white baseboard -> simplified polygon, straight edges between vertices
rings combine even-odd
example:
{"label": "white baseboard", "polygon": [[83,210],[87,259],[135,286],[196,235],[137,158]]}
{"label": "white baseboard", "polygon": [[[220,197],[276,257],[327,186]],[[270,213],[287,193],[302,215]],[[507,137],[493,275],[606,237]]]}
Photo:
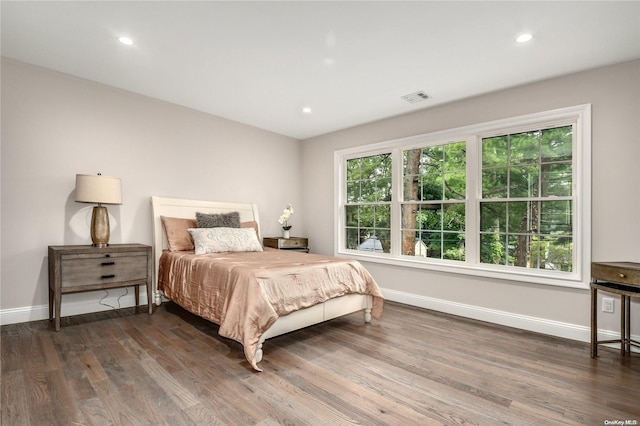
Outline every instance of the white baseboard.
{"label": "white baseboard", "polygon": [[[511,313],[429,297],[386,289],[381,289],[387,300],[436,311],[473,319],[498,324],[515,328],[583,342],[590,342],[590,327]],[[598,340],[605,340],[620,339],[619,331],[598,329]],[[640,341],[640,336],[632,336],[633,340]],[[633,352],[639,352],[636,347],[632,347]]]}
{"label": "white baseboard", "polygon": [[[98,293],[96,297],[92,297],[91,300],[75,301],[65,301],[65,295],[61,305],[61,317],[111,310],[117,308],[133,307],[135,304],[135,294],[129,289],[129,293],[124,296],[114,292],[101,300],[102,296]],[[49,310],[48,305],[38,305],[0,310],[0,325],[4,325],[49,319]],[[140,304],[147,304],[146,289],[140,288]]]}

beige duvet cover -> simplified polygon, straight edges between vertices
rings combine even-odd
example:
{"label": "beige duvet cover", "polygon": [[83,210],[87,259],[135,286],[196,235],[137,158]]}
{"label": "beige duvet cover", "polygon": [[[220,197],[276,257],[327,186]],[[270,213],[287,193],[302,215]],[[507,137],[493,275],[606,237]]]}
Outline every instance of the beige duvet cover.
{"label": "beige duvet cover", "polygon": [[375,281],[359,262],[347,259],[265,248],[264,252],[246,252],[197,255],[192,252],[165,252],[161,257],[158,276],[158,288],[169,298],[191,312],[220,325],[219,334],[243,344],[246,357],[255,370],[260,371],[254,356],[261,336],[280,316],[347,294],[367,294],[373,296],[372,317],[379,319],[383,308],[383,296]]}

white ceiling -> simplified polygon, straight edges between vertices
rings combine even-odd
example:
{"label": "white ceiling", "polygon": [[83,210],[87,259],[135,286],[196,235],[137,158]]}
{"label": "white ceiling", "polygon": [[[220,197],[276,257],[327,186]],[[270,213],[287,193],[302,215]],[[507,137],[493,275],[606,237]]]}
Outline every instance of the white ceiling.
{"label": "white ceiling", "polygon": [[[148,1],[22,2],[1,1],[1,47],[2,55],[301,139],[488,92],[608,64],[640,58],[640,1],[583,1],[571,2],[399,1],[237,2]],[[410,105],[400,97],[423,89],[431,99]],[[521,32],[531,32],[534,37],[528,44],[517,44],[514,40]],[[123,46],[116,39],[126,34],[136,42],[133,46]],[[313,109],[309,115],[301,112],[305,105]]]}

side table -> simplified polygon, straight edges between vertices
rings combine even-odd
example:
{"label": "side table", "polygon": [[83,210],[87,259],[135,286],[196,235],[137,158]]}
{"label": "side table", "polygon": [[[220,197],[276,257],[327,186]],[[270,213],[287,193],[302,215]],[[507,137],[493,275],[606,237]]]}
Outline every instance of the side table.
{"label": "side table", "polygon": [[263,240],[263,245],[267,247],[275,248],[283,250],[287,250],[300,251],[307,253],[309,253],[308,238],[300,237],[292,237],[288,238],[278,237],[264,237]]}
{"label": "side table", "polygon": [[[640,297],[640,263],[628,262],[592,262],[591,268],[591,357],[596,358],[599,344],[620,342],[621,355],[631,354],[631,346],[640,347],[640,342],[631,339],[630,320],[630,306],[632,297]],[[597,294],[598,290],[620,295],[621,304],[620,313],[621,335],[619,339],[597,341]]]}
{"label": "side table", "polygon": [[115,244],[105,247],[98,247],[86,245],[48,246],[49,281],[49,320],[55,319],[55,330],[60,331],[61,298],[63,294],[135,286],[135,304],[139,306],[139,285],[147,285],[148,311],[151,315],[153,311],[152,298],[152,270],[153,266],[151,246],[140,244]]}

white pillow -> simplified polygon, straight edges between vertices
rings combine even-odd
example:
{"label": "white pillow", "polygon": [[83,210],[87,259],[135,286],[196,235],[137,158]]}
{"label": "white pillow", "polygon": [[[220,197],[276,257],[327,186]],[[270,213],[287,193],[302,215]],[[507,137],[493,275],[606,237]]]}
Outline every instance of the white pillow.
{"label": "white pillow", "polygon": [[187,230],[193,238],[195,247],[195,255],[210,253],[227,252],[252,252],[263,251],[262,247],[257,237],[255,229],[251,228],[234,228],[219,227],[215,228],[191,228]]}

